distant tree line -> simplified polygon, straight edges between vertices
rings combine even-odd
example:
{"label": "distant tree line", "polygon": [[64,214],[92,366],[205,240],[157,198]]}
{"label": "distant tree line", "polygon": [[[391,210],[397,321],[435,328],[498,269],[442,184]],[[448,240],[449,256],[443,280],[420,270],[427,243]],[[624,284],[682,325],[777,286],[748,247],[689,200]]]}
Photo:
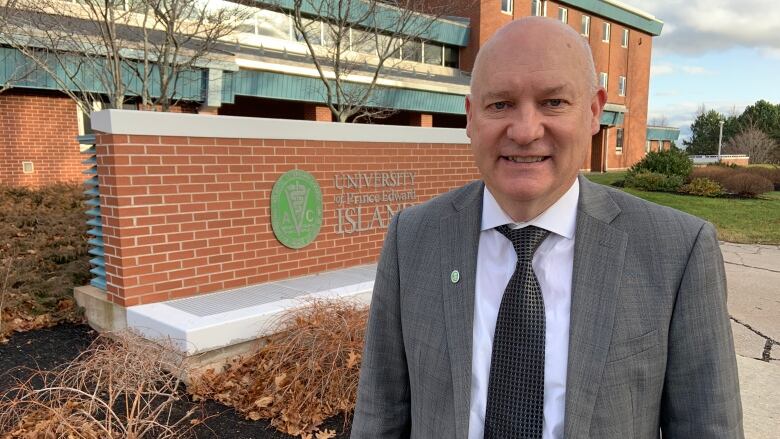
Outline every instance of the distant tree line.
{"label": "distant tree line", "polygon": [[745,154],[749,156],[751,163],[771,163],[780,164],[780,104],[773,104],[764,100],[760,100],[749,106],[740,114],[733,113],[727,116],[714,110],[707,110],[702,106],[699,110],[698,114],[691,127],[692,135],[689,140],[684,140],[685,150],[689,155],[713,155],[718,153],[720,122],[723,121],[722,154]]}

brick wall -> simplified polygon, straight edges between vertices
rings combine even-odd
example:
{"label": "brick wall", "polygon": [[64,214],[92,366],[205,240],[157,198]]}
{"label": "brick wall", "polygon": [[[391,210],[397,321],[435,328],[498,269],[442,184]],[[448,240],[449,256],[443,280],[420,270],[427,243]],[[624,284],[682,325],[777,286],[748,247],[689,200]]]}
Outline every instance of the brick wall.
{"label": "brick wall", "polygon": [[[351,211],[352,220],[359,216],[364,225],[371,223],[377,205],[381,207],[382,219],[368,230],[348,234],[345,213],[336,203],[336,196],[342,192],[336,189],[334,179],[338,175],[384,171],[402,171],[415,173],[414,189],[417,204],[478,177],[468,144],[421,144],[305,141],[301,140],[239,139],[102,134],[97,137],[98,163],[105,248],[107,290],[112,301],[128,306],[199,294],[373,262],[377,260],[390,214],[383,203],[365,203],[361,214]],[[293,169],[308,171],[317,179],[323,194],[323,221],[320,233],[315,242],[300,250],[287,249],[276,240],[270,225],[269,199],[274,182],[285,172]],[[392,203],[393,210],[405,203]]]}
{"label": "brick wall", "polygon": [[[35,187],[55,182],[80,182],[85,178],[80,172],[86,168],[80,163],[83,159],[76,138],[78,134],[77,111],[75,103],[64,95],[53,93],[11,90],[0,95],[0,184]],[[34,173],[23,174],[22,164],[25,160],[33,163]]]}

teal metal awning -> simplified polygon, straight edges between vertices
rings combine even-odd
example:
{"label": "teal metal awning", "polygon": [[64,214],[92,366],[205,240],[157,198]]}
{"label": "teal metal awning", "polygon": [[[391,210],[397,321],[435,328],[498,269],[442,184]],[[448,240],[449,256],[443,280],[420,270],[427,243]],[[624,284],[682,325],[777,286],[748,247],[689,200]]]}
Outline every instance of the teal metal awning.
{"label": "teal metal awning", "polygon": [[[422,27],[428,27],[427,31],[421,35],[415,35],[427,40],[464,47],[468,46],[469,38],[469,25],[451,20],[433,17],[422,14],[417,14],[414,19],[428,20]],[[374,28],[390,32],[396,32],[398,18],[401,13],[397,7],[376,1],[377,13],[368,20],[359,21],[360,17],[365,15],[367,8],[367,2],[359,0],[348,0],[351,2],[352,14],[355,18],[352,22],[357,25],[363,26],[370,29]],[[289,12],[294,9],[294,0],[254,0],[254,4],[261,6],[268,6],[281,9]],[[327,11],[327,7],[322,7],[320,11],[311,6],[316,0],[303,1],[301,7],[302,12],[320,16],[320,13]],[[410,26],[420,30],[421,26]],[[328,18],[326,15],[321,18]]]}
{"label": "teal metal awning", "polygon": [[[279,73],[250,70],[241,70],[237,72],[223,72],[223,82],[222,99],[223,103],[234,103],[236,95],[248,96],[305,102],[320,103],[326,103],[324,85],[319,77],[305,77]],[[367,106],[432,113],[465,114],[465,96],[460,94],[453,94],[421,90],[377,86],[374,90],[371,99]],[[361,84],[350,84],[351,87],[366,87]]]}
{"label": "teal metal awning", "polygon": [[646,140],[670,141],[674,141],[678,140],[680,132],[679,128],[670,127],[648,126],[646,133]]}
{"label": "teal metal awning", "polygon": [[[25,88],[51,90],[61,90],[59,82],[66,84],[71,91],[83,91],[93,93],[108,93],[100,77],[107,75],[107,69],[101,69],[102,61],[93,59],[85,63],[80,55],[74,54],[65,56],[64,66],[52,57],[48,62],[49,68],[54,74],[52,75],[42,69],[16,49],[8,47],[0,47],[0,84],[10,80],[13,86]],[[192,69],[181,71],[177,80],[175,98],[191,101],[202,101],[208,81],[207,70]],[[127,89],[126,96],[136,96],[141,93],[142,83],[133,70],[142,71],[142,62],[126,60],[124,79]],[[153,65],[149,82],[150,92],[153,97],[159,97],[159,75]],[[75,72],[75,79],[69,78]]]}
{"label": "teal metal awning", "polygon": [[612,3],[601,0],[561,0],[561,3],[568,4],[590,13],[596,14],[614,21],[640,30],[648,33],[654,36],[660,35],[663,27],[663,22],[651,16],[633,8],[622,8]]}
{"label": "teal metal awning", "polygon": [[625,112],[611,111],[606,110],[602,112],[600,124],[608,126],[618,126],[623,124]]}

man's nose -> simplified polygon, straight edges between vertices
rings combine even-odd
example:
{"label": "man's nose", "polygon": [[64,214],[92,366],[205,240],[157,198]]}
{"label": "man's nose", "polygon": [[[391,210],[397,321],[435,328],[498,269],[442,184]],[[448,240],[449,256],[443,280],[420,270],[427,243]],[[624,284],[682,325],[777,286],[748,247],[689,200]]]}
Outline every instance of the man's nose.
{"label": "man's nose", "polygon": [[533,104],[524,104],[516,108],[510,123],[507,129],[507,137],[518,145],[524,145],[529,144],[536,140],[540,139],[544,134],[544,128],[541,116]]}

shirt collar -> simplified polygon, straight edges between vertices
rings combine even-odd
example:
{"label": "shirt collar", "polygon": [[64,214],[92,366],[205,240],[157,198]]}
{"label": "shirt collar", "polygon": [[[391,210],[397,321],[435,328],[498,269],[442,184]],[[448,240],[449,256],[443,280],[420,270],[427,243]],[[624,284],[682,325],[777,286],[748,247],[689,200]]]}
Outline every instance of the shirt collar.
{"label": "shirt collar", "polygon": [[520,228],[532,225],[542,228],[571,240],[574,236],[576,225],[577,206],[579,195],[579,182],[576,178],[568,191],[546,210],[536,217],[527,222],[516,223],[498,204],[486,185],[484,187],[481,231],[492,229],[501,225],[508,224],[513,228]]}

